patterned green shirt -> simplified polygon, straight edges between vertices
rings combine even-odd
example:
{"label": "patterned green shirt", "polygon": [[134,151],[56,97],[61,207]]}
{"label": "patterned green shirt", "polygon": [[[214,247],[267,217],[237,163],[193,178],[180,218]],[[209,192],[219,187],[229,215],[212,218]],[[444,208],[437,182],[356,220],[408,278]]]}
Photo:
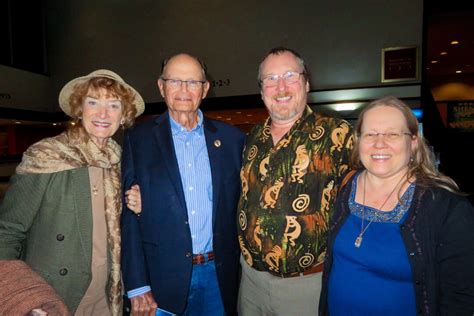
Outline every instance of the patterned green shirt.
{"label": "patterned green shirt", "polygon": [[285,275],[296,272],[302,272],[323,261],[326,249],[329,218],[332,214],[337,190],[336,185],[341,174],[348,169],[348,158],[352,145],[352,128],[346,121],[314,113],[307,105],[302,116],[275,146],[270,131],[270,117],[265,123],[255,126],[248,135],[243,155],[243,165],[240,173],[242,185],[242,189],[237,216],[240,248],[247,263],[257,270],[272,272],[276,274]]}

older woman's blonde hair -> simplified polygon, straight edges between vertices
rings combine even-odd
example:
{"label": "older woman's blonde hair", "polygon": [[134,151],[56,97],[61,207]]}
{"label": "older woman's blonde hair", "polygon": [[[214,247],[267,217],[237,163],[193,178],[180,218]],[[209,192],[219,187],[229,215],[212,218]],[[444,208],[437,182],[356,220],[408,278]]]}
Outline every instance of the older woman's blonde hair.
{"label": "older woman's blonde hair", "polygon": [[[84,129],[80,122],[82,117],[83,103],[89,92],[98,97],[102,89],[106,92],[106,97],[113,97],[121,100],[122,108],[121,125],[124,129],[133,126],[137,112],[136,105],[132,102],[134,102],[135,93],[130,89],[125,87],[118,82],[112,79],[104,77],[97,77],[76,85],[73,92],[69,98],[69,102],[71,109],[72,118],[69,127],[70,130],[82,130]],[[83,130],[82,135],[84,135]]]}
{"label": "older woman's blonde hair", "polygon": [[354,132],[354,148],[351,155],[350,164],[353,169],[364,169],[360,159],[360,153],[359,149],[361,130],[364,120],[365,113],[371,109],[382,106],[392,107],[399,110],[404,116],[408,130],[416,141],[416,145],[412,153],[408,167],[407,179],[411,179],[415,177],[417,185],[425,187],[440,187],[459,194],[459,189],[454,180],[439,172],[435,165],[433,153],[430,149],[425,139],[421,134],[419,128],[419,123],[408,105],[396,97],[388,96],[372,102],[362,110],[357,121]]}

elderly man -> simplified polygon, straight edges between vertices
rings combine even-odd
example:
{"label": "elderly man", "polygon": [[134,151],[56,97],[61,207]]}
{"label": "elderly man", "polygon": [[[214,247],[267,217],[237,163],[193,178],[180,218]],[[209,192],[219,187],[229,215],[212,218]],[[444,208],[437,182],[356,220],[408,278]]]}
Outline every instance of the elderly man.
{"label": "elderly man", "polygon": [[[141,193],[141,212],[139,216],[126,209],[122,217],[122,256],[124,285],[131,300],[133,315],[155,315],[155,307],[173,313],[191,315],[232,315],[236,313],[236,305],[238,285],[238,250],[237,234],[234,220],[240,189],[239,173],[244,136],[242,132],[235,127],[204,117],[199,107],[209,88],[204,65],[195,57],[181,53],[164,62],[161,76],[158,80],[158,86],[169,110],[162,115],[138,126],[128,132],[124,141],[122,173],[124,188],[138,183]],[[128,200],[129,205],[135,202]]]}
{"label": "elderly man", "polygon": [[242,278],[240,288],[238,305],[239,315],[317,315],[319,294],[321,286],[321,272],[325,253],[329,219],[333,210],[338,180],[342,173],[348,169],[348,157],[351,146],[351,127],[346,121],[314,113],[307,104],[307,94],[309,90],[308,73],[303,59],[295,51],[285,48],[275,48],[267,54],[260,65],[258,77],[261,87],[261,95],[270,116],[265,122],[254,127],[249,134],[245,146],[241,171],[242,190],[238,211],[238,228],[241,251]]}

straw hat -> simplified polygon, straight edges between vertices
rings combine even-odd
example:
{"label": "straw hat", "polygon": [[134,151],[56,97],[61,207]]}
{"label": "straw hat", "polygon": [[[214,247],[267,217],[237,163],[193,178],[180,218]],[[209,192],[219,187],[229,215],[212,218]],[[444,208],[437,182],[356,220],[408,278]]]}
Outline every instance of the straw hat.
{"label": "straw hat", "polygon": [[143,113],[145,107],[143,98],[140,95],[134,88],[129,85],[117,74],[109,70],[104,69],[100,69],[94,71],[87,75],[82,77],[79,77],[68,82],[62,89],[59,95],[59,104],[61,108],[67,115],[72,117],[71,108],[69,102],[70,97],[73,92],[76,85],[84,82],[91,79],[96,78],[102,77],[112,79],[116,81],[126,88],[131,89],[135,94],[133,102],[136,107],[137,111],[135,117],[137,117]]}

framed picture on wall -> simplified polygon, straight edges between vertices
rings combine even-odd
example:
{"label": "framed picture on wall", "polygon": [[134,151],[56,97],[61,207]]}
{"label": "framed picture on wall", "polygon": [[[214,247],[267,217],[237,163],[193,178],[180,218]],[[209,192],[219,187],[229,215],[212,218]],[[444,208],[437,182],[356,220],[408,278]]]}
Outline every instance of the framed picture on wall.
{"label": "framed picture on wall", "polygon": [[419,80],[418,50],[418,46],[412,46],[410,47],[391,47],[382,49],[382,60],[381,79],[382,83],[405,81]]}

